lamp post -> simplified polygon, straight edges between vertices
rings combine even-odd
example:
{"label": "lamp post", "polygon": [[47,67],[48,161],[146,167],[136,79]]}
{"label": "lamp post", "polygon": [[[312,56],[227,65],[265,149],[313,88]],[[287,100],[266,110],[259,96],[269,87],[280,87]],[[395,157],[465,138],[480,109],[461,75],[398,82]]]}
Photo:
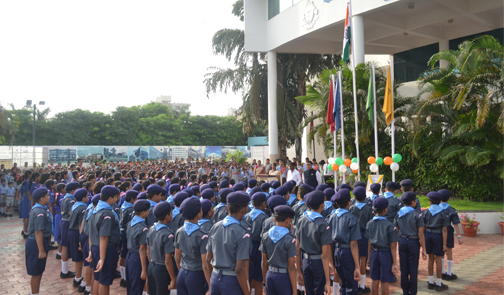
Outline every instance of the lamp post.
{"label": "lamp post", "polygon": [[[35,146],[36,128],[35,126],[36,122],[36,108],[37,104],[35,103],[33,103],[33,134],[32,139],[33,157],[33,163],[37,163],[35,161]],[[30,108],[31,108],[32,104],[32,100],[27,100],[26,102],[26,106]],[[45,105],[45,101],[39,101],[38,105]]]}

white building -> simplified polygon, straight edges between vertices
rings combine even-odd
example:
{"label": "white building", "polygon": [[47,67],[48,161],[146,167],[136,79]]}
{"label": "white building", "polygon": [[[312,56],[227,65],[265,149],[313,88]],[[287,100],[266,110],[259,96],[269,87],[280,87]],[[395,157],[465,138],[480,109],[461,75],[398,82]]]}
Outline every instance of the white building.
{"label": "white building", "polygon": [[190,105],[191,104],[181,103],[172,103],[171,100],[171,96],[165,96],[161,95],[160,97],[156,98],[156,102],[167,106],[176,111],[180,111],[183,108],[189,109]]}
{"label": "white building", "polygon": [[[441,50],[456,49],[459,43],[465,40],[475,38],[474,34],[489,34],[503,41],[503,0],[351,0],[353,20],[352,31],[356,64],[365,62],[365,55],[393,55],[395,79],[404,82],[415,81],[427,68],[427,61],[435,53]],[[267,52],[268,62],[268,106],[270,158],[278,158],[278,138],[276,90],[277,65],[275,61],[278,53],[298,53],[341,54],[347,1],[337,0],[246,0],[245,4],[245,51],[250,52]],[[447,66],[447,62],[441,62],[440,67]]]}

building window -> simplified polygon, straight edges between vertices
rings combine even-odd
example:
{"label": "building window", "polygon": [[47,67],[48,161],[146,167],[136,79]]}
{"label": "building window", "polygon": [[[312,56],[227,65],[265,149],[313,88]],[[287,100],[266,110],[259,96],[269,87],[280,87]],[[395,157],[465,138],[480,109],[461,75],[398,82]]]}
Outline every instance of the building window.
{"label": "building window", "polygon": [[293,6],[301,1],[302,0],[268,0],[268,20],[279,14],[285,10]]}
{"label": "building window", "polygon": [[416,80],[419,78],[429,69],[427,64],[432,55],[439,52],[439,43],[434,43],[432,44],[420,47],[394,54],[394,79],[401,82],[408,82]]}
{"label": "building window", "polygon": [[499,28],[501,29],[497,29],[489,31],[471,35],[455,39],[450,40],[449,43],[449,49],[452,50],[458,50],[458,48],[459,44],[467,40],[471,40],[477,37],[484,35],[488,35],[492,36],[498,40],[499,40],[502,45],[504,45],[504,28]]}

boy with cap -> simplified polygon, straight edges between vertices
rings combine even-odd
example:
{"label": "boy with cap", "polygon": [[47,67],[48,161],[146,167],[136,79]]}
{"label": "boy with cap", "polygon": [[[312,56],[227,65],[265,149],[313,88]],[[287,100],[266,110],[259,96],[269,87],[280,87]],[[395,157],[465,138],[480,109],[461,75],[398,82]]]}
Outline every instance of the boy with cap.
{"label": "boy with cap", "polygon": [[[272,214],[274,215],[274,208],[277,206],[282,205],[286,205],[286,200],[284,196],[276,195],[274,195],[268,199],[266,203],[268,207]],[[266,232],[268,232],[271,227],[275,226],[275,225],[274,217],[275,216],[271,216],[263,221],[262,228],[261,236]]]}
{"label": "boy with cap", "polygon": [[228,195],[226,208],[229,213],[225,218],[214,225],[210,231],[207,247],[207,268],[212,271],[210,283],[210,292],[215,295],[226,294],[250,294],[247,275],[247,266],[249,258],[250,248],[250,234],[240,223],[244,216],[247,210],[250,197],[244,192],[234,192]]}
{"label": "boy with cap", "polygon": [[[213,214],[212,220],[214,224],[224,219],[227,215],[228,214],[226,208],[227,201],[227,197],[229,194],[233,192],[233,190],[228,188],[224,188],[226,189],[221,189],[219,193],[220,197],[220,203],[216,206],[214,208],[214,216]],[[239,185],[237,183],[233,188]]]}
{"label": "boy with cap", "polygon": [[330,227],[320,213],[325,209],[323,205],[325,198],[323,191],[315,190],[305,196],[305,202],[309,209],[308,211],[304,212],[302,217],[298,221],[296,233],[297,262],[298,267],[297,272],[297,280],[300,285],[305,287],[306,295],[321,295],[330,291],[329,265],[332,261],[332,241]]}
{"label": "boy with cap", "polygon": [[185,199],[189,198],[187,194],[182,191],[177,193],[174,197],[175,206],[172,211],[172,221],[167,224],[170,229],[176,232],[177,230],[183,226],[185,220],[181,213],[180,212],[180,206]]}
{"label": "boy with cap", "polygon": [[[429,276],[428,289],[434,289],[437,291],[441,291],[449,289],[447,285],[442,284],[442,270],[441,259],[444,257],[444,253],[447,249],[447,228],[450,223],[449,217],[443,211],[442,207],[439,205],[442,199],[441,195],[437,192],[432,191],[427,194],[430,203],[430,207],[422,213],[426,229],[425,230],[425,248],[428,255],[428,270]],[[436,265],[436,271],[437,279],[435,284],[434,282],[433,271],[435,261]]]}
{"label": "boy with cap", "polygon": [[42,275],[45,269],[47,256],[49,249],[52,230],[52,217],[48,210],[45,207],[49,202],[48,190],[44,188],[38,188],[32,192],[32,199],[35,204],[31,209],[28,226],[28,237],[25,244],[25,257],[27,274],[31,276],[31,294],[38,294]]}
{"label": "boy with cap", "polygon": [[[290,194],[289,189],[286,185],[282,186],[281,186],[275,190],[274,194],[277,195],[283,196],[286,200],[286,204],[292,207],[289,203],[289,202],[291,198]],[[291,203],[293,202],[292,200]]]}
{"label": "boy with cap", "polygon": [[206,248],[208,240],[208,232],[204,232],[197,223],[202,218],[202,206],[200,201],[195,198],[188,198],[183,201],[180,207],[181,214],[186,220],[182,228],[177,231],[175,235],[175,258],[179,272],[177,279],[177,294],[181,295],[198,294],[205,294],[208,290],[211,273],[208,271],[206,263]]}
{"label": "boy with cap", "polygon": [[268,183],[266,182],[261,184],[261,189],[264,193],[265,194],[267,199],[270,197],[270,191],[271,185]]}
{"label": "boy with cap", "polygon": [[161,202],[156,205],[153,211],[154,215],[158,221],[152,226],[150,228],[147,235],[148,251],[151,261],[148,268],[148,276],[149,294],[164,295],[170,294],[169,290],[176,289],[176,282],[177,278],[175,274],[173,252],[175,251],[174,246],[174,233],[167,225],[172,219],[172,208],[170,204],[166,202]]}
{"label": "boy with cap", "polygon": [[297,193],[296,195],[297,187],[296,188],[295,183],[292,181],[288,181],[285,186],[289,189],[289,199],[287,199],[287,206],[288,204],[291,208],[299,201],[297,198]]}
{"label": "boy with cap", "polygon": [[126,227],[127,245],[128,251],[125,264],[126,276],[127,294],[141,294],[145,286],[145,281],[147,278],[147,255],[146,251],[147,237],[147,233],[148,229],[145,223],[145,219],[150,213],[151,203],[147,200],[138,200],[134,203],[133,207],[135,214],[128,225]]}
{"label": "boy with cap", "polygon": [[281,185],[279,181],[273,181],[272,180],[271,185],[269,192],[271,194],[273,194],[276,189],[281,186]]}
{"label": "boy with cap", "polygon": [[200,198],[201,197],[200,186],[196,185],[193,185],[191,188],[192,192],[193,190],[193,195],[197,197],[198,198]]}
{"label": "boy with cap", "polygon": [[387,210],[387,214],[385,215],[386,219],[394,224],[394,220],[397,215],[397,213],[403,205],[400,199],[396,198],[395,196],[395,192],[399,189],[399,185],[394,182],[390,181],[386,183],[386,192],[385,190],[384,196],[389,202],[389,204]]}
{"label": "boy with cap", "polygon": [[369,242],[365,235],[367,223],[372,220],[374,216],[374,212],[372,207],[366,202],[366,191],[365,187],[360,186],[356,186],[353,190],[354,197],[354,201],[352,205],[348,211],[358,219],[360,232],[361,237],[358,242],[360,262],[360,273],[359,294],[366,294],[370,293],[370,289],[367,287],[365,287],[366,271],[366,264],[369,253]]}
{"label": "boy with cap", "polygon": [[405,193],[400,197],[405,206],[401,208],[397,214],[394,223],[399,232],[400,237],[399,244],[399,252],[401,276],[401,287],[403,290],[403,294],[409,294],[413,295],[417,294],[417,284],[420,249],[421,246],[422,250],[422,259],[427,259],[425,251],[425,239],[424,235],[425,229],[425,225],[421,213],[419,213],[414,209],[416,196],[413,192],[410,191]]}
{"label": "boy with cap", "polygon": [[265,280],[266,294],[295,294],[296,286],[296,277],[295,256],[297,256],[295,238],[290,231],[295,213],[293,209],[286,205],[280,205],[275,207],[274,214],[275,225],[268,232],[261,235],[261,244],[259,249],[262,253],[262,273]]}
{"label": "boy with cap", "polygon": [[69,254],[68,249],[68,240],[69,222],[71,211],[72,206],[76,201],[74,195],[75,191],[79,188],[79,182],[71,182],[66,185],[66,194],[63,199],[61,203],[61,214],[62,218],[60,224],[59,230],[61,242],[60,243],[62,247],[61,262],[61,269],[60,278],[71,278],[75,276],[75,272],[68,271],[68,258]]}
{"label": "boy with cap", "polygon": [[178,193],[181,189],[179,184],[172,184],[171,186],[170,184],[169,191],[170,195],[167,199],[166,201],[170,203],[173,207],[174,206],[174,202],[173,197],[174,197],[176,193]]}
{"label": "boy with cap", "polygon": [[120,258],[119,260],[121,277],[120,286],[126,288],[126,275],[125,264],[126,258],[128,251],[128,247],[126,231],[128,223],[131,221],[134,215],[134,203],[136,202],[139,192],[135,190],[128,190],[125,195],[125,200],[121,207],[121,231],[120,233],[121,237],[121,241]]}
{"label": "boy with cap", "polygon": [[255,208],[245,215],[245,221],[251,226],[251,234],[252,248],[250,254],[249,279],[251,282],[251,288],[255,289],[258,294],[262,287],[263,277],[261,267],[261,253],[259,250],[261,239],[262,227],[263,223],[268,217],[264,211],[266,207],[266,195],[261,191],[252,194],[252,204]]}
{"label": "boy with cap", "polygon": [[323,192],[325,196],[324,207],[324,209],[321,214],[322,215],[324,219],[328,220],[329,218],[329,216],[333,210],[333,202],[331,202],[331,198],[336,194],[335,190],[331,188],[326,188]]}
{"label": "boy with cap", "polygon": [[91,294],[91,289],[93,285],[93,270],[89,262],[89,224],[88,220],[89,220],[92,214],[93,210],[97,205],[100,199],[101,194],[99,193],[93,196],[91,202],[88,206],[85,213],[85,217],[82,222],[82,231],[79,239],[83,254],[83,263],[85,272],[84,275],[84,283],[78,288],[78,292],[87,295]]}
{"label": "boy with cap", "polygon": [[377,198],[378,198],[381,191],[381,185],[378,183],[374,183],[370,185],[370,189],[372,194],[371,196],[366,198],[366,202],[370,205],[373,205],[373,201]]}
{"label": "boy with cap", "polygon": [[68,244],[68,250],[69,255],[75,263],[76,274],[73,283],[73,287],[79,287],[83,281],[82,277],[83,261],[83,255],[82,248],[79,241],[80,232],[82,228],[82,222],[86,209],[86,203],[88,200],[88,191],[84,188],[80,188],[75,191],[74,196],[76,200],[71,209],[71,213],[69,221]]}
{"label": "boy with cap", "polygon": [[215,200],[215,197],[213,189],[209,188],[207,188],[201,193],[201,197],[200,200],[207,199],[211,201],[212,203],[213,204]]}
{"label": "boy with cap", "polygon": [[301,200],[298,202],[292,207],[295,213],[294,219],[293,222],[293,232],[295,235],[295,231],[297,226],[297,222],[304,212],[308,210],[308,208],[305,203],[304,198],[306,195],[314,190],[315,189],[307,184],[301,184],[300,189],[300,196]]}
{"label": "boy with cap", "polygon": [[115,202],[120,193],[118,189],[111,185],[107,185],[102,188],[99,202],[94,210],[89,223],[89,237],[90,253],[89,257],[92,264],[91,266],[95,269],[94,274],[95,281],[93,287],[93,291],[103,295],[109,294],[109,290],[115,276],[118,257],[118,251],[115,249],[119,246],[120,240],[120,220],[112,206]]}
{"label": "boy with cap", "polygon": [[[249,196],[252,197],[255,193],[260,192],[262,192],[261,188],[257,186],[253,188],[252,188],[249,193]],[[248,206],[249,208],[250,209],[246,212],[248,213],[252,210],[254,209],[254,205],[252,204],[252,200],[251,200]]]}
{"label": "boy with cap", "polygon": [[337,194],[332,196],[331,200],[337,208],[335,214],[331,214],[328,222],[331,229],[331,234],[334,247],[334,265],[340,279],[340,294],[352,294],[357,295],[359,290],[357,281],[360,279],[360,271],[358,241],[361,239],[359,220],[352,214],[348,212],[351,204],[351,198],[349,189],[340,189]]}
{"label": "boy with cap", "polygon": [[378,289],[381,281],[381,287],[382,295],[389,295],[389,283],[395,281],[394,273],[398,272],[397,257],[396,259],[398,234],[393,224],[385,218],[388,205],[388,200],[383,197],[376,197],[373,202],[373,206],[375,213],[375,217],[366,225],[366,236],[369,240],[371,249],[370,260],[370,270],[372,282],[372,286],[371,290],[373,295],[378,295]]}
{"label": "boy with cap", "polygon": [[442,189],[438,191],[442,198],[440,205],[441,207],[448,216],[450,224],[447,228],[447,246],[446,255],[447,259],[448,271],[445,270],[444,259],[443,257],[442,261],[442,265],[443,273],[442,278],[446,280],[453,280],[458,279],[456,275],[452,273],[453,261],[454,236],[454,231],[456,231],[458,238],[458,243],[462,245],[462,239],[460,227],[460,221],[457,210],[450,206],[448,202],[451,196],[450,190]]}
{"label": "boy with cap", "polygon": [[250,194],[251,189],[257,186],[257,180],[253,179],[249,179],[248,182],[248,187],[246,191],[247,194]]}
{"label": "boy with cap", "polygon": [[[410,179],[405,179],[400,182],[401,190],[404,193],[408,191],[413,191],[413,181]],[[422,213],[421,209],[421,205],[419,200],[417,196],[416,199],[416,204],[415,209],[418,213]]]}
{"label": "boy with cap", "polygon": [[156,220],[152,212],[155,205],[161,201],[162,190],[161,186],[160,186],[156,184],[152,184],[147,187],[147,198],[150,204],[150,207],[148,217],[145,219],[147,228],[148,228],[153,225],[156,221]]}
{"label": "boy with cap", "polygon": [[205,200],[201,200],[202,212],[202,217],[199,221],[198,219],[198,224],[203,232],[208,233],[213,225],[212,216],[213,218],[214,212],[213,205],[210,200],[203,199]]}

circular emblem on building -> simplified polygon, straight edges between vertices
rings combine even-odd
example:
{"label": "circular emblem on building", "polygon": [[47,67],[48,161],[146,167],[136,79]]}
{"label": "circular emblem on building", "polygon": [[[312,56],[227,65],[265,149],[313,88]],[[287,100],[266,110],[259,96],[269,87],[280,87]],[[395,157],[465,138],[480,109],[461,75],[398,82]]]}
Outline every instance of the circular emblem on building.
{"label": "circular emblem on building", "polygon": [[305,29],[310,29],[312,28],[319,17],[318,13],[318,9],[315,6],[313,1],[311,0],[307,0],[305,3],[304,11],[302,20],[303,26],[307,28]]}

